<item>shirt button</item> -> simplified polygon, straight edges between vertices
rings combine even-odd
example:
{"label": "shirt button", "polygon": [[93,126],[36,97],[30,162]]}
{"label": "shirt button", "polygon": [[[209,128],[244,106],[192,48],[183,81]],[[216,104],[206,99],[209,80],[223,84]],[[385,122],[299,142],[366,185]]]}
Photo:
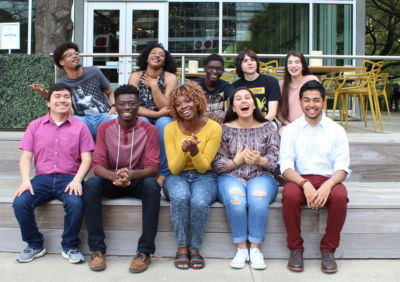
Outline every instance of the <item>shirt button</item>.
{"label": "shirt button", "polygon": [[54,168],[56,168],[56,165],[54,165]]}
{"label": "shirt button", "polygon": [[58,142],[58,139],[54,140],[57,142]]}
{"label": "shirt button", "polygon": [[55,152],[56,155],[58,152]]}

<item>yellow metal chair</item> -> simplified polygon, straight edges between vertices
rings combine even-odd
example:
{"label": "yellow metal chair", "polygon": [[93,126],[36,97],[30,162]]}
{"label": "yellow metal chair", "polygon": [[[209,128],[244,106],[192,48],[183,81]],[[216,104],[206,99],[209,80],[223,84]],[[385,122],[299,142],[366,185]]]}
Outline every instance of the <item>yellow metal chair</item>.
{"label": "yellow metal chair", "polygon": [[389,73],[377,73],[379,74],[374,74],[372,87],[373,87],[377,111],[377,113],[379,109],[379,118],[381,119],[380,103],[379,98],[382,95],[385,101],[389,120],[391,120],[391,117],[389,104],[386,91],[387,83],[389,77]]}
{"label": "yellow metal chair", "polygon": [[[336,76],[341,77],[342,75],[342,73],[337,74],[333,72],[328,74],[322,75],[320,76],[320,80],[325,90],[325,96],[334,98],[335,94],[336,87],[336,82],[335,78]],[[326,115],[327,113],[327,103],[325,103],[324,107],[324,111]]]}
{"label": "yellow metal chair", "polygon": [[[367,121],[366,121],[368,106],[369,105],[371,112],[372,118],[374,125],[375,132],[377,132],[376,117],[377,119],[376,112],[373,85],[371,81],[373,72],[367,72],[369,73],[352,74],[344,75],[340,77],[335,78],[337,87],[335,91],[334,97],[334,101],[332,119],[334,119],[334,115],[339,98],[341,99],[340,114],[340,124],[342,124],[342,120],[345,119],[345,128],[348,129],[348,123],[349,117],[348,113],[349,105],[349,98],[358,98],[359,103],[360,107],[360,114],[364,121],[366,128],[367,126]],[[383,131],[383,126],[381,122],[381,128]]]}
{"label": "yellow metal chair", "polygon": [[183,80],[182,82],[182,70],[181,68],[177,68],[177,74],[176,72],[178,84],[183,84],[189,82],[190,82],[190,80],[185,78],[184,82]]}
{"label": "yellow metal chair", "polygon": [[265,62],[260,62],[260,73],[261,73],[273,76],[277,76],[279,63],[278,62],[277,60],[271,60],[273,61]]}
{"label": "yellow metal chair", "polygon": [[234,82],[236,79],[236,70],[232,70],[228,71],[224,71],[223,75],[222,73],[221,79],[226,81],[230,83]]}

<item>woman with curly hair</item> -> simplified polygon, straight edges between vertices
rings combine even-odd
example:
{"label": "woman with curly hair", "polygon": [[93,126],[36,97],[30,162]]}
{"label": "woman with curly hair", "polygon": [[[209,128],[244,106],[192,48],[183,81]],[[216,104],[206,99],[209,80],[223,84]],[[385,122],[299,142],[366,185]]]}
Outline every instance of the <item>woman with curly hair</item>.
{"label": "woman with curly hair", "polygon": [[265,269],[266,265],[260,247],[264,240],[264,236],[268,221],[269,207],[270,203],[274,201],[278,191],[278,185],[272,174],[277,166],[280,138],[273,123],[264,118],[257,106],[255,96],[247,87],[238,87],[230,97],[228,109],[222,126],[223,134],[221,144],[213,164],[214,170],[218,174],[218,199],[225,205],[227,218],[231,229],[233,243],[237,244],[237,252],[230,264],[232,268],[244,268],[248,260],[250,265],[253,269]]}
{"label": "woman with curly hair", "polygon": [[279,134],[282,134],[285,126],[302,116],[303,112],[300,105],[299,94],[301,87],[307,82],[311,80],[319,80],[316,76],[312,75],[308,67],[305,57],[300,51],[293,50],[288,52],[286,59],[284,73],[284,79],[279,82],[282,95],[282,99],[279,104],[277,116],[282,125],[279,130]]}
{"label": "woman with curly hair", "polygon": [[164,145],[164,127],[173,120],[169,117],[168,100],[169,94],[178,84],[176,74],[176,64],[174,59],[167,50],[163,48],[162,44],[158,44],[150,41],[138,58],[137,64],[140,71],[133,72],[130,76],[128,83],[139,89],[140,105],[138,113],[144,120],[152,123],[157,127],[159,135],[160,155],[160,174],[157,180],[160,186],[168,172],[168,167]]}
{"label": "woman with curly hair", "polygon": [[207,104],[204,92],[199,84],[195,82],[191,82],[179,86],[171,92],[169,99],[170,108],[174,121],[166,126],[164,134],[168,167],[171,173],[165,178],[163,189],[166,196],[170,201],[171,215],[178,246],[174,265],[180,269],[187,269],[191,266],[194,270],[204,268],[204,260],[199,253],[199,249],[206,226],[209,213],[209,206],[216,200],[217,190],[216,180],[211,170],[211,164],[217,152],[220,143],[222,131],[219,124],[205,116]]}

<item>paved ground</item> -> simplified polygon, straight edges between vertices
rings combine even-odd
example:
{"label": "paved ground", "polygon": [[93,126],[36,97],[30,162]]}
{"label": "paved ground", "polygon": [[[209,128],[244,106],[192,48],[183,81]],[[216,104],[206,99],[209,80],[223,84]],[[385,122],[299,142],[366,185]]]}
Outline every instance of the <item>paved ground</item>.
{"label": "paved ground", "polygon": [[206,269],[200,270],[182,270],[174,269],[172,258],[154,258],[150,268],[142,274],[133,274],[127,271],[132,257],[108,257],[108,268],[102,272],[91,272],[86,263],[75,265],[70,264],[59,255],[49,254],[30,263],[22,264],[15,261],[16,253],[0,253],[0,269],[1,281],[66,281],[70,282],[77,281],[145,281],[149,282],[156,281],[188,281],[192,282],[201,281],[211,282],[216,281],[227,281],[231,282],[238,281],[244,282],[251,281],[328,281],[355,282],[359,281],[366,282],[375,282],[380,281],[384,282],[399,281],[400,271],[400,260],[338,260],[339,273],[327,275],[320,272],[320,260],[305,260],[305,271],[301,273],[294,273],[286,269],[287,260],[267,260],[267,269],[263,271],[255,271],[247,267],[241,270],[235,270],[229,269],[229,259],[206,259]]}

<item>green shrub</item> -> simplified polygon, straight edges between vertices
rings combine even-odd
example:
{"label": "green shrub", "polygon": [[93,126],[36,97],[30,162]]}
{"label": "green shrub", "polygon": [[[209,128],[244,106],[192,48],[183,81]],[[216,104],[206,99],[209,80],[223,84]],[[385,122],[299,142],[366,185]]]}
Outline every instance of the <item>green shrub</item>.
{"label": "green shrub", "polygon": [[44,97],[30,89],[29,84],[34,83],[44,84],[47,90],[54,82],[54,67],[52,61],[44,55],[38,55],[13,54],[11,55],[0,55],[0,128],[7,129],[17,129],[26,128],[31,121],[47,113],[46,101]]}

